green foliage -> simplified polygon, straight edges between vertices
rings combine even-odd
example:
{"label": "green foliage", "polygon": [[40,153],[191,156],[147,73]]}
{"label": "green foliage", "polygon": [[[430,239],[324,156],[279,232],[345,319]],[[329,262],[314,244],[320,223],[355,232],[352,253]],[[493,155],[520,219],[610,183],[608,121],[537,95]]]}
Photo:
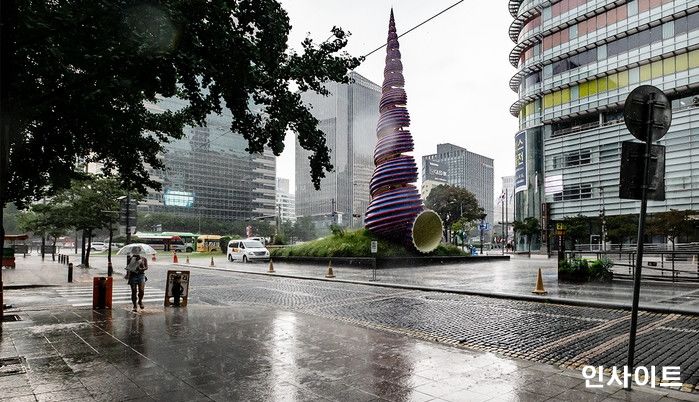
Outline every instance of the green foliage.
{"label": "green foliage", "polygon": [[668,211],[655,214],[649,219],[649,232],[666,236],[672,242],[673,246],[677,238],[681,236],[690,236],[695,230],[696,222],[690,218],[698,212],[689,210],[679,210],[671,209]]}
{"label": "green foliage", "polygon": [[[282,154],[286,132],[296,132],[301,147],[312,152],[309,158],[312,181],[317,188],[321,178],[332,168],[325,137],[297,90],[327,93],[322,84],[327,81],[349,82],[347,71],[359,66],[360,60],[342,51],[347,45],[348,33],[334,26],[330,39],[318,44],[308,38],[303,41],[301,54],[288,49],[288,36],[291,26],[288,15],[277,0],[236,1],[198,1],[164,0],[156,2],[63,0],[58,2],[32,1],[13,1],[3,8],[3,70],[8,86],[3,88],[2,119],[8,122],[10,155],[8,186],[0,204],[15,201],[20,205],[70,186],[71,180],[80,177],[75,168],[77,158],[102,162],[107,173],[117,172],[129,188],[145,194],[147,187],[159,188],[160,184],[149,177],[146,165],[158,169],[164,167],[160,155],[163,142],[182,137],[185,125],[205,125],[207,115],[229,109],[232,114],[231,130],[240,133],[248,140],[248,152],[258,153],[268,146],[276,156]],[[177,111],[153,112],[146,107],[170,96],[182,99],[187,106]]]}
{"label": "green foliage", "polygon": [[58,194],[52,201],[56,205],[63,205],[67,214],[69,226],[81,230],[90,231],[106,227],[111,223],[115,225],[118,221],[118,214],[106,213],[106,211],[120,211],[120,203],[118,198],[126,195],[119,182],[113,178],[97,176],[87,176],[85,180],[74,181],[70,188]]}
{"label": "green foliage", "polygon": [[18,218],[18,227],[25,232],[31,232],[35,235],[43,236],[50,236],[55,240],[66,233],[68,229],[72,226],[70,220],[70,208],[66,205],[55,203],[42,203],[33,205],[30,209],[20,214]]}
{"label": "green foliage", "polygon": [[617,244],[621,244],[630,239],[635,239],[637,235],[638,221],[638,215],[617,215],[613,216],[609,216],[605,217],[607,238],[610,242]]}
{"label": "green foliage", "polygon": [[606,258],[604,258],[590,262],[585,259],[577,258],[561,262],[558,271],[560,279],[565,280],[579,282],[587,282],[591,281],[598,282],[608,282],[612,280],[613,276],[611,269],[613,262]]}
{"label": "green foliage", "polygon": [[19,212],[14,204],[10,204],[4,208],[2,219],[2,224],[7,234],[18,234],[21,230],[18,225]]}
{"label": "green foliage", "polygon": [[345,229],[341,226],[337,224],[333,223],[330,227],[331,232],[333,236],[338,237],[340,238],[344,236],[345,232]]}
{"label": "green foliage", "polygon": [[589,242],[590,230],[590,218],[580,215],[569,217],[565,217],[562,222],[566,227],[566,232],[565,237],[572,241],[573,245],[580,243],[585,243]]}
{"label": "green foliage", "polygon": [[[343,235],[333,235],[313,241],[279,249],[272,250],[272,256],[297,256],[320,257],[371,257],[371,241],[378,240],[378,251],[376,256],[383,257],[416,256],[425,255],[407,249],[402,244],[389,241],[375,236],[365,228],[354,231],[345,231]],[[450,255],[465,255],[459,248],[449,245],[441,245],[429,255],[445,256]]]}
{"label": "green foliage", "polygon": [[139,230],[146,232],[150,231],[157,225],[161,225],[163,231],[187,232],[203,234],[230,234],[236,237],[245,237],[246,229],[246,225],[251,225],[256,234],[261,231],[267,233],[275,229],[271,226],[269,222],[261,221],[248,222],[240,221],[223,221],[215,219],[205,218],[200,218],[195,215],[187,215],[171,213],[138,213],[138,222]]}
{"label": "green foliage", "polygon": [[296,221],[293,227],[293,235],[297,240],[304,241],[308,241],[316,238],[317,234],[315,226],[311,217],[299,217]]}
{"label": "green foliage", "polygon": [[468,190],[458,187],[446,185],[439,185],[431,190],[425,202],[426,207],[435,211],[442,219],[446,227],[450,227],[458,221],[469,223],[483,219],[485,215],[483,208],[479,206],[475,196]]}

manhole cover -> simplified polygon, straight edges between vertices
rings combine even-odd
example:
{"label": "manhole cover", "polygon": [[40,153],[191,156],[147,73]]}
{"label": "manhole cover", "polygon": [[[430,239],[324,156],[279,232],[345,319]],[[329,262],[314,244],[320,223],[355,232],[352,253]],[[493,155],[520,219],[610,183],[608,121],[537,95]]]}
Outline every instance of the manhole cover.
{"label": "manhole cover", "polygon": [[14,314],[10,314],[8,315],[3,315],[3,317],[2,321],[4,322],[21,321],[21,317],[18,315]]}
{"label": "manhole cover", "polygon": [[0,359],[0,376],[6,376],[25,373],[24,360],[22,357],[12,357]]}

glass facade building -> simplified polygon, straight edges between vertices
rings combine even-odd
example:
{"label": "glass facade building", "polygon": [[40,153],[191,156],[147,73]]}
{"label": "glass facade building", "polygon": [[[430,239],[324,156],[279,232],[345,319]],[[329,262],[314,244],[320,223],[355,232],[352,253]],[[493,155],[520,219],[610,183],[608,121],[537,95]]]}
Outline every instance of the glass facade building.
{"label": "glass facade building", "polygon": [[[699,202],[699,0],[643,0],[621,1],[599,0],[509,0],[509,10],[514,19],[508,32],[515,45],[508,58],[517,71],[510,81],[510,88],[519,95],[509,112],[519,119],[520,132],[526,132],[526,183],[516,194],[516,219],[532,216],[541,219],[542,204],[550,222],[574,215],[598,216],[603,206],[607,215],[638,213],[639,202],[618,198],[621,142],[633,139],[623,123],[623,104],[628,94],[638,86],[648,84],[662,89],[673,102],[673,122],[669,132],[658,144],[666,146],[666,201],[649,203],[648,213],[652,213],[674,209],[698,209]],[[518,247],[526,248],[521,238]]]}
{"label": "glass facade building", "polygon": [[[319,127],[326,135],[327,144],[331,151],[330,156],[334,171],[327,173],[321,184],[320,190],[315,190],[311,181],[308,157],[311,153],[301,148],[297,138],[295,148],[296,172],[295,179],[296,217],[312,217],[319,226],[327,227],[336,219],[340,219],[343,226],[359,227],[363,226],[364,215],[370,201],[369,184],[374,169],[373,156],[376,139],[376,126],[379,115],[379,102],[381,95],[381,87],[353,71],[350,76],[354,82],[347,84],[329,83],[325,86],[331,93],[327,97],[311,92],[302,93],[302,98],[305,103],[312,106],[311,112],[320,122]],[[341,219],[333,215],[333,203]]]}
{"label": "glass facade building", "polygon": [[[262,154],[249,154],[246,150],[248,143],[243,136],[230,130],[232,116],[228,110],[224,108],[222,115],[210,114],[206,120],[206,127],[185,127],[183,138],[165,145],[165,151],[162,156],[166,168],[162,171],[151,171],[151,175],[162,184],[162,191],[149,193],[145,202],[140,203],[139,208],[146,211],[174,213],[191,217],[215,219],[223,221],[244,221],[259,217],[275,215],[275,195],[276,159],[271,151],[267,150]],[[176,99],[164,99],[156,105],[149,105],[150,110],[176,110],[183,106],[183,101]]]}
{"label": "glass facade building", "polygon": [[487,215],[486,221],[492,225],[498,219],[494,219],[494,163],[493,159],[469,151],[464,148],[451,144],[437,144],[437,153],[423,156],[423,172],[425,172],[428,162],[435,161],[441,164],[446,171],[446,184],[466,189],[473,193],[479,204]]}

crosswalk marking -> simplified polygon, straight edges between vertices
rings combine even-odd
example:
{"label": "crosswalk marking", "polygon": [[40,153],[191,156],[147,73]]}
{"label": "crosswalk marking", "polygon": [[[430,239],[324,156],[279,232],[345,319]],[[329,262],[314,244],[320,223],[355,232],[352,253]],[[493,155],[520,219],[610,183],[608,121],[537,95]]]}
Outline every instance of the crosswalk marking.
{"label": "crosswalk marking", "polygon": [[[56,289],[57,293],[62,297],[67,299],[67,303],[74,307],[79,307],[92,306],[92,288],[84,287],[65,287]],[[113,287],[112,292],[112,305],[119,304],[131,304],[131,288],[127,285]],[[143,303],[155,302],[162,303],[164,299],[164,290],[150,287],[146,287]]]}

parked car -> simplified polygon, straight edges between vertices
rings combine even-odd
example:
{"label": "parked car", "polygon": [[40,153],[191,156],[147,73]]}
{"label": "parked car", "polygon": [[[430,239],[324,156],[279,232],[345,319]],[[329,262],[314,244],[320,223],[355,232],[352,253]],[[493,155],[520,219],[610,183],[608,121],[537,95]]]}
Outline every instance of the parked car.
{"label": "parked car", "polygon": [[107,243],[97,241],[93,241],[92,243],[91,241],[91,250],[94,251],[103,251],[107,250],[108,246]]}
{"label": "parked car", "polygon": [[239,260],[245,263],[252,261],[270,261],[270,253],[260,241],[249,239],[241,239],[239,240],[233,240],[229,241],[227,251],[227,257],[230,262]]}

